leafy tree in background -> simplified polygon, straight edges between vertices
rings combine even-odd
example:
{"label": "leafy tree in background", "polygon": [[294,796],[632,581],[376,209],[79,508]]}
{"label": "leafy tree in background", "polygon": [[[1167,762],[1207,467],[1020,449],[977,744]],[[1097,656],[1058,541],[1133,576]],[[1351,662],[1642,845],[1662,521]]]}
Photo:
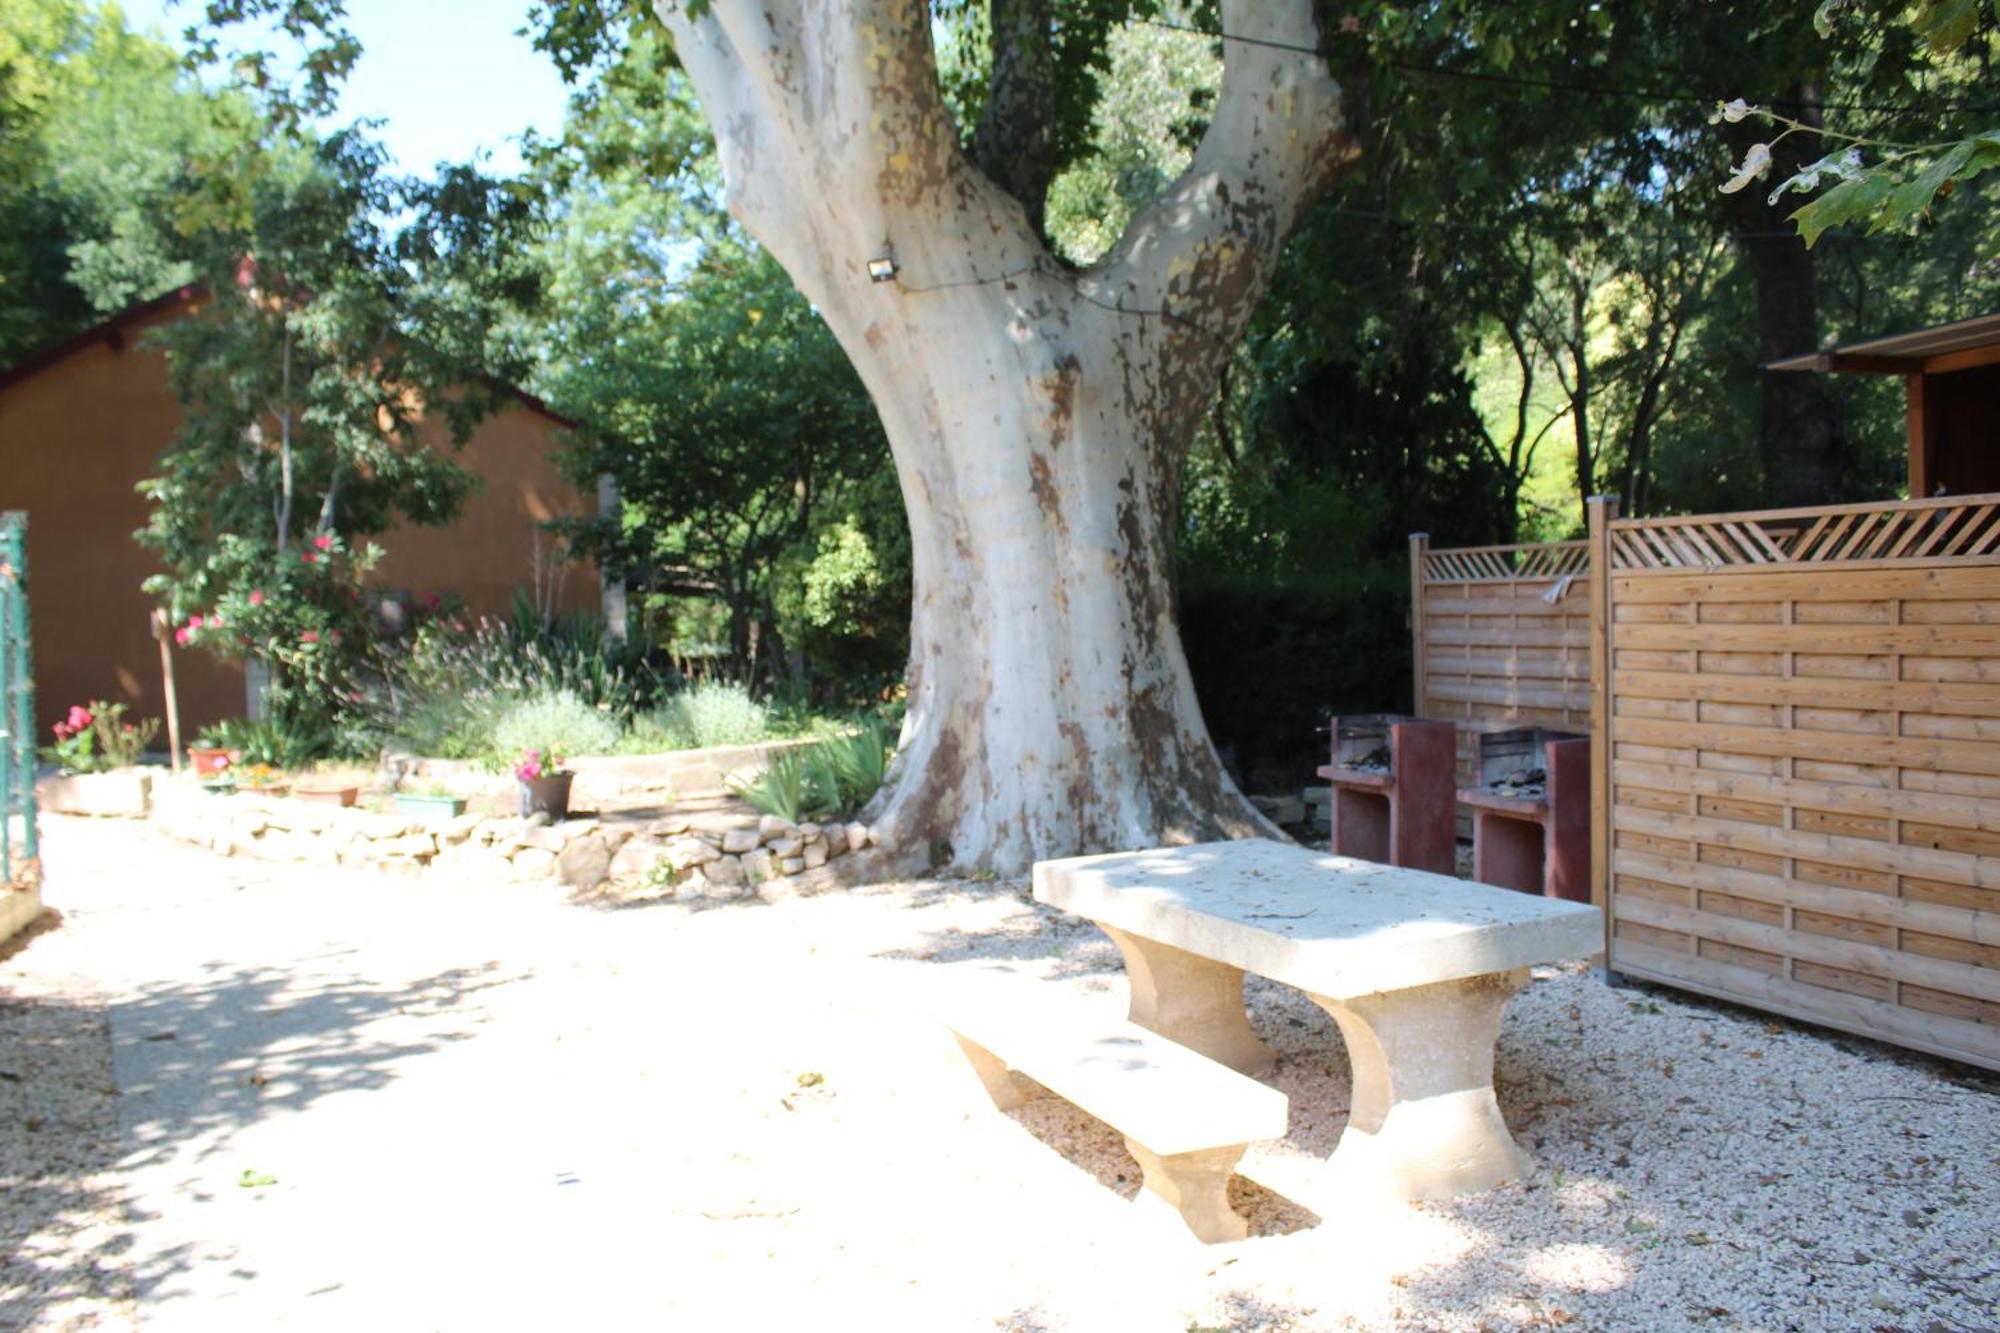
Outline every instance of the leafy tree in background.
{"label": "leafy tree in background", "polygon": [[584,529],[584,545],[642,589],[671,602],[713,600],[726,609],[726,647],[736,672],[799,685],[815,660],[840,673],[879,678],[898,670],[906,650],[908,543],[893,496],[878,483],[890,463],[880,424],[846,356],[780,267],[724,215],[709,136],[682,75],[668,67],[662,34],[642,28],[618,63],[575,100],[563,141],[537,153],[551,225],[537,253],[549,276],[549,317],[534,331],[548,362],[535,385],[554,406],[584,424],[572,464],[580,477],[611,476],[618,486],[623,518]]}
{"label": "leafy tree in background", "polygon": [[117,9],[75,0],[5,0],[0,5],[0,366],[86,326],[95,318],[189,281],[193,272],[178,247],[171,211],[193,184],[188,175],[192,161],[219,158],[227,144],[255,137],[254,117],[245,101],[203,92],[179,74],[178,56],[156,42],[127,30]]}
{"label": "leafy tree in background", "polygon": [[[337,744],[375,649],[361,581],[379,553],[366,540],[399,522],[442,523],[454,517],[472,481],[438,442],[462,443],[478,419],[499,404],[526,362],[499,315],[535,301],[540,282],[519,257],[533,210],[527,196],[468,167],[444,168],[433,181],[396,180],[386,172],[384,151],[357,128],[322,137],[300,127],[304,110],[326,104],[325,61],[309,57],[297,87],[254,86],[217,101],[224,133],[186,163],[186,186],[152,202],[155,229],[142,235],[172,248],[206,288],[198,310],[151,335],[164,348],[185,424],[142,489],[151,507],[141,538],[166,566],[147,586],[164,601],[183,641],[259,664],[269,675],[259,704],[290,734]],[[236,68],[256,76],[265,67],[247,57]]]}

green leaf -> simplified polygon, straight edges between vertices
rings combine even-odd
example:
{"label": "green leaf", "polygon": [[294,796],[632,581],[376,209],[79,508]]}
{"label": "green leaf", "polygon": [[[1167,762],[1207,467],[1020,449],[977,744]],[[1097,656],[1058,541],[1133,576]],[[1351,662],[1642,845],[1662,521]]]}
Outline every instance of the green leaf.
{"label": "green leaf", "polygon": [[1977,28],[1979,7],[1978,0],[1923,0],[1911,24],[1912,30],[1928,41],[1932,53],[1942,55],[1955,51],[1969,39]]}
{"label": "green leaf", "polygon": [[1962,169],[1972,154],[1974,144],[1968,139],[1955,145],[1913,178],[1891,191],[1876,225],[1876,230],[1901,222],[1925,212],[1939,189]]}
{"label": "green leaf", "polygon": [[1832,227],[1859,220],[1872,218],[1882,206],[1892,187],[1890,178],[1877,172],[1842,183],[1790,215],[1809,249],[1820,235]]}
{"label": "green leaf", "polygon": [[237,1183],[243,1188],[258,1188],[272,1186],[278,1183],[276,1177],[246,1167],[240,1175]]}

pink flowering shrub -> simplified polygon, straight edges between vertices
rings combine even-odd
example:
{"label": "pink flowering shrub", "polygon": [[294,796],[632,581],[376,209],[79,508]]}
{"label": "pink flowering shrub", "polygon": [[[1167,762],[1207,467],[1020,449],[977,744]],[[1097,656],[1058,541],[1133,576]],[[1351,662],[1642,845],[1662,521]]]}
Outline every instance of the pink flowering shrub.
{"label": "pink flowering shrub", "polygon": [[520,781],[531,782],[546,777],[559,776],[566,771],[563,767],[564,759],[552,750],[531,749],[522,753],[514,768],[515,775]]}
{"label": "pink flowering shrub", "polygon": [[134,765],[157,733],[160,720],[151,718],[136,724],[125,721],[126,706],[93,699],[88,706],[72,705],[64,720],[54,724],[55,745],[43,748],[41,755],[67,773],[86,773],[108,771]]}
{"label": "pink flowering shrub", "polygon": [[297,738],[319,738],[312,747],[322,751],[358,724],[357,696],[364,682],[381,674],[373,611],[363,593],[363,580],[381,552],[371,545],[354,552],[336,533],[312,535],[304,549],[283,557],[266,545],[226,536],[192,578],[156,580],[152,587],[188,608],[176,617],[173,640],[180,648],[204,650],[226,660],[262,660],[270,670],[267,706],[274,724]]}

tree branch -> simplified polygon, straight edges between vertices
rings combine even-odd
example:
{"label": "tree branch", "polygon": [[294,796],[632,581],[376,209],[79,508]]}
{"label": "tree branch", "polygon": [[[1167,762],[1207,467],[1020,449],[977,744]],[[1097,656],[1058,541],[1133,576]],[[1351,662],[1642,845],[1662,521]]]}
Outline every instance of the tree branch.
{"label": "tree branch", "polygon": [[1091,299],[1129,309],[1161,310],[1194,321],[1223,344],[1234,341],[1273,271],[1283,244],[1308,207],[1355,157],[1353,142],[1342,128],[1339,90],[1322,56],[1288,48],[1318,46],[1311,0],[1223,0],[1224,79],[1216,111],[1188,169],[1170,189],[1135,217],[1116,247],[1086,275],[1079,288]]}
{"label": "tree branch", "polygon": [[1050,0],[991,0],[992,65],[987,98],[970,148],[972,163],[1023,205],[1030,227],[1039,235],[1043,227],[1046,194],[1058,167],[1055,56],[1052,48]]}
{"label": "tree branch", "polygon": [[[713,129],[725,174],[725,202],[733,214],[802,281],[808,250],[841,257],[857,282],[866,285],[865,263],[885,246],[895,252],[898,232],[935,225],[964,210],[964,186],[976,179],[996,201],[1014,202],[966,162],[939,88],[927,4],[914,0],[711,0],[696,14],[689,0],[662,0],[661,11]],[[817,303],[831,294],[806,290]],[[1023,214],[1018,228],[1033,240]],[[817,203],[838,200],[837,210]]]}

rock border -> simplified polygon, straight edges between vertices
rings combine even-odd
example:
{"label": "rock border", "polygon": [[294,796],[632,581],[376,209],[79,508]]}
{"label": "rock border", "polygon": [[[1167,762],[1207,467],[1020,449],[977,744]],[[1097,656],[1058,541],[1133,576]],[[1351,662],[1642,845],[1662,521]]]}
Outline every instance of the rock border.
{"label": "rock border", "polygon": [[522,818],[469,813],[437,821],[249,793],[217,798],[186,782],[156,785],[152,818],[168,835],[227,856],[318,865],[365,866],[396,873],[442,873],[486,881],[553,882],[581,891],[598,889],[610,881],[642,881],[672,890],[676,898],[747,896],[769,885],[815,890],[854,882],[855,854],[878,844],[863,822],[794,823],[777,816],[743,816],[716,828],[695,828],[687,816],[619,813],[553,822],[544,813]]}

